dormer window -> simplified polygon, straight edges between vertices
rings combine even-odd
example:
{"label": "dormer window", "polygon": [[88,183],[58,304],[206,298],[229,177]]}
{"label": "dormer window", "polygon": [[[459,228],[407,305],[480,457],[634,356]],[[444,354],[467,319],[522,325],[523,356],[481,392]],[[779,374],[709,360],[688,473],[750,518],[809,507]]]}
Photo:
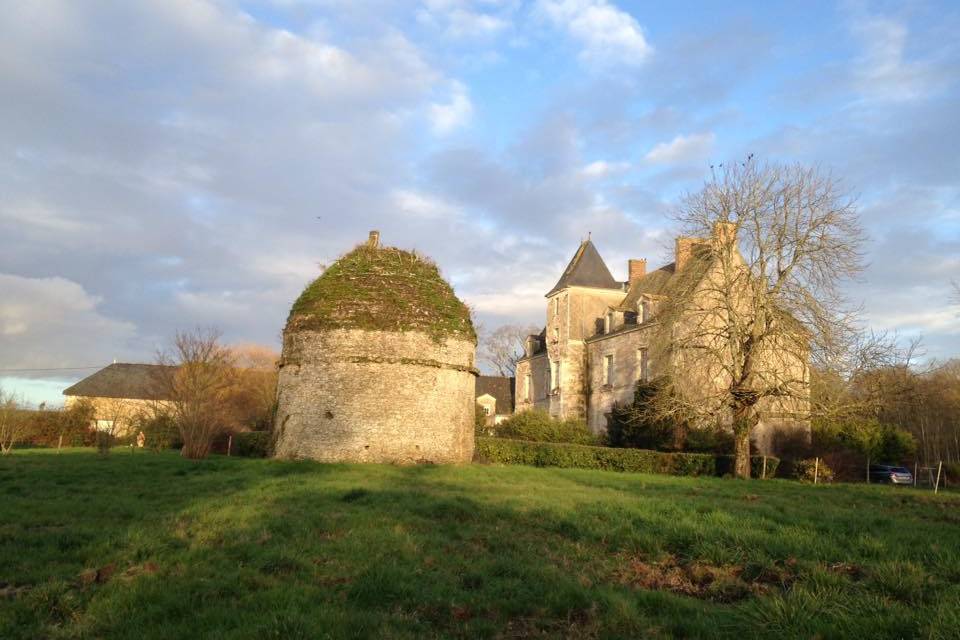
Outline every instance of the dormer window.
{"label": "dormer window", "polygon": [[645,322],[649,320],[650,314],[650,302],[646,299],[642,299],[638,305],[638,314],[637,318],[639,323]]}
{"label": "dormer window", "polygon": [[605,316],[604,323],[604,333],[610,333],[614,327],[614,317],[612,312],[610,312]]}

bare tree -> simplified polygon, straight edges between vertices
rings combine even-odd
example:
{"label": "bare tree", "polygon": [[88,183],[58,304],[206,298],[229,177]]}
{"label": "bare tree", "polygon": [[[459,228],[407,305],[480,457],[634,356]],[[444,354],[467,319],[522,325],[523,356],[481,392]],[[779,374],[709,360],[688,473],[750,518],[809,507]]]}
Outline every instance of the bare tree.
{"label": "bare tree", "polygon": [[133,419],[137,409],[136,401],[122,398],[99,398],[94,402],[95,412],[95,423],[96,427],[95,442],[98,452],[102,455],[107,455],[117,438],[128,433],[133,423]]}
{"label": "bare tree", "polygon": [[179,332],[175,335],[171,352],[158,354],[158,362],[166,366],[161,370],[162,384],[184,444],[181,453],[185,458],[206,458],[217,435],[231,426],[234,420],[234,408],[231,397],[236,385],[232,354],[220,341],[220,332],[214,329],[198,329],[191,332]]}
{"label": "bare tree", "polygon": [[243,425],[255,429],[267,429],[272,423],[277,397],[278,364],[280,356],[272,347],[251,343],[243,343],[230,347],[233,363],[236,369],[236,379],[237,387],[233,395],[237,418]]}
{"label": "bare tree", "polygon": [[18,396],[11,392],[6,392],[0,387],[0,453],[9,454],[17,443],[26,437],[30,426],[29,421],[25,418],[23,402]]}
{"label": "bare tree", "polygon": [[526,338],[530,335],[538,333],[539,329],[532,325],[525,326],[509,324],[499,327],[491,333],[484,334],[481,341],[480,357],[487,363],[501,376],[513,377],[515,374],[517,361],[523,356]]}
{"label": "bare tree", "polygon": [[693,260],[678,273],[668,297],[659,309],[660,333],[653,355],[669,381],[671,393],[661,393],[662,411],[698,423],[730,423],[735,437],[735,473],[740,477],[750,476],[750,437],[765,410],[808,413],[810,360],[832,371],[857,340],[856,314],[846,306],[838,284],[861,271],[863,234],[859,224],[854,200],[842,193],[837,180],[815,168],[758,163],[751,158],[742,164],[722,165],[700,191],[686,196],[677,216],[686,234],[709,239],[692,245]]}

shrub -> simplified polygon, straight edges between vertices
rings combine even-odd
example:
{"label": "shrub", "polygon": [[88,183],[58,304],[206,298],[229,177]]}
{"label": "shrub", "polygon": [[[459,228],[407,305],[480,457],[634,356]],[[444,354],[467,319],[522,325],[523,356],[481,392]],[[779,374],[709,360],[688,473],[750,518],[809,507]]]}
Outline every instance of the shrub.
{"label": "shrub", "polygon": [[546,442],[590,445],[595,444],[600,440],[588,428],[585,421],[573,419],[559,420],[552,417],[545,411],[541,409],[534,409],[515,414],[493,429],[497,437],[536,442]]}
{"label": "shrub", "polygon": [[151,415],[143,413],[134,419],[134,432],[144,432],[144,447],[152,451],[157,451],[181,447],[183,443],[178,429],[172,416],[167,413],[159,412]]}
{"label": "shrub", "polygon": [[834,477],[833,470],[821,459],[818,464],[817,459],[803,459],[794,462],[793,476],[798,480],[802,482],[814,482],[815,478],[820,482],[832,482]]}
{"label": "shrub", "polygon": [[690,429],[686,431],[685,450],[691,452],[711,453],[719,455],[729,454],[734,449],[734,437],[731,431],[718,426]]}
{"label": "shrub", "polygon": [[237,433],[233,435],[236,454],[243,457],[263,458],[271,456],[272,450],[272,440],[270,431],[252,431]]}
{"label": "shrub", "polygon": [[607,441],[611,447],[628,447],[646,449],[672,449],[681,448],[684,430],[674,420],[657,416],[655,402],[659,394],[663,393],[665,381],[661,379],[653,381],[639,381],[635,387],[633,403],[625,406],[614,405],[607,426]]}
{"label": "shrub", "polygon": [[478,403],[475,407],[475,436],[490,435],[488,432],[492,432],[492,428],[488,426],[487,421],[488,416],[484,413],[484,409]]}
{"label": "shrub", "polygon": [[543,467],[581,468],[631,472],[641,472],[691,476],[716,475],[716,457],[712,455],[664,452],[627,448],[616,448],[570,444],[524,441],[501,438],[478,437],[476,441],[476,458],[480,461],[505,464],[520,464]]}

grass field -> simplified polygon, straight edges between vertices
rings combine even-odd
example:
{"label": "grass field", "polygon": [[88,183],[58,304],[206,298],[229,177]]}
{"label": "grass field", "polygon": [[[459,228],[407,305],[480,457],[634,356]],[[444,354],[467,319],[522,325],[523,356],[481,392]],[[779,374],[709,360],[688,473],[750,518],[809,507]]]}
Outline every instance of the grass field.
{"label": "grass field", "polygon": [[742,481],[516,467],[412,467],[329,465],[218,457],[198,464],[167,454],[115,450],[106,460],[89,451],[26,451],[0,459],[0,638],[342,638],[499,637],[960,638],[960,497],[879,486],[807,486],[784,481]]}

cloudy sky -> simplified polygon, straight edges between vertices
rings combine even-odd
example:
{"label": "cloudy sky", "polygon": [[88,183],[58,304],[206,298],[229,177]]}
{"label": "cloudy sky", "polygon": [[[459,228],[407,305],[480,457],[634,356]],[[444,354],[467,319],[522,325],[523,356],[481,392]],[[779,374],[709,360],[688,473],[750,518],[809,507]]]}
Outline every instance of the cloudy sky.
{"label": "cloudy sky", "polygon": [[86,1],[0,0],[0,368],[0,385],[54,403],[65,385],[112,361],[148,361],[176,329],[215,324],[232,340],[276,344],[291,302],[321,268],[377,228],[386,243],[420,250],[433,257],[488,330],[504,323],[539,321],[545,312],[543,296],[588,231],[616,276],[624,279],[628,257],[668,262],[672,210],[682,192],[699,187],[713,163],[746,156],[819,164],[841,177],[858,199],[870,242],[870,268],[849,290],[873,327],[923,335],[928,357],[960,355],[960,306],[951,302],[949,281],[960,276],[960,10],[956,2],[822,3],[615,2],[608,0],[275,0],[271,2],[192,0]]}

